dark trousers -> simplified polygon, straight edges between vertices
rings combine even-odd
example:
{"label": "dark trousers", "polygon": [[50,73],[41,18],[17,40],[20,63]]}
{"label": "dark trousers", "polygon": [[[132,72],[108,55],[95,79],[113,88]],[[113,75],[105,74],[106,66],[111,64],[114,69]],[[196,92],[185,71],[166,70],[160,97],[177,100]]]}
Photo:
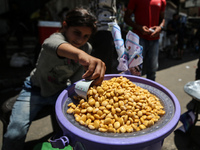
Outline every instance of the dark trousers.
{"label": "dark trousers", "polygon": [[199,55],[199,60],[198,60],[196,72],[195,79],[198,80],[200,79],[200,53]]}
{"label": "dark trousers", "polygon": [[117,54],[114,43],[112,35],[110,31],[98,31],[91,40],[91,43],[93,47],[92,56],[96,57],[102,60],[106,65],[106,74],[117,73],[117,67],[118,63],[117,58],[118,57]]}

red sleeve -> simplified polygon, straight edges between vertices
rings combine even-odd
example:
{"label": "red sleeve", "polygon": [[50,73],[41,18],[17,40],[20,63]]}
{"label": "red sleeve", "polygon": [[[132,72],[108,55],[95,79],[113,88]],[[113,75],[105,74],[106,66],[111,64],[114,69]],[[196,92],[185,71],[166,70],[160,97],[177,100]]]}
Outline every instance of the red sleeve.
{"label": "red sleeve", "polygon": [[166,5],[166,0],[161,0],[162,3],[161,8],[161,12],[165,11]]}
{"label": "red sleeve", "polygon": [[135,0],[129,0],[129,2],[127,8],[131,10],[134,10],[135,6]]}

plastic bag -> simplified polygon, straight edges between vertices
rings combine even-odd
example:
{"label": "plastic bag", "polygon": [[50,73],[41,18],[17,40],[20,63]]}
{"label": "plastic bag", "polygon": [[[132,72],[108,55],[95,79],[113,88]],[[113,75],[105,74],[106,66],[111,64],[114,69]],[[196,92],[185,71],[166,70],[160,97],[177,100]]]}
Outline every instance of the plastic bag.
{"label": "plastic bag", "polygon": [[184,91],[189,95],[195,99],[200,101],[200,80],[195,80],[197,81],[192,81],[187,83],[184,87]]}
{"label": "plastic bag", "polygon": [[10,65],[12,67],[21,67],[31,64],[31,62],[27,55],[24,53],[14,53],[12,57],[11,56]]}

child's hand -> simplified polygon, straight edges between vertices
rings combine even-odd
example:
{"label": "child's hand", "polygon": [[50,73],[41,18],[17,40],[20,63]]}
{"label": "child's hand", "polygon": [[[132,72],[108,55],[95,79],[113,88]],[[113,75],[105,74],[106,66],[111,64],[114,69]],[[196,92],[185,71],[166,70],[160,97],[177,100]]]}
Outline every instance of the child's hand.
{"label": "child's hand", "polygon": [[130,68],[130,71],[132,75],[141,76],[141,71],[139,67],[137,66],[135,67]]}
{"label": "child's hand", "polygon": [[85,53],[81,53],[79,56],[79,63],[84,66],[84,67],[86,70],[85,74],[82,76],[85,80],[86,79],[94,80],[93,84],[95,85],[99,85],[103,81],[106,69],[105,63],[99,59],[91,56]]}
{"label": "child's hand", "polygon": [[66,43],[63,43],[58,47],[57,52],[58,56],[64,57],[78,61],[84,67],[86,71],[85,74],[83,74],[82,78],[92,80],[94,80],[93,84],[96,85],[100,85],[104,78],[105,73],[106,69],[105,63],[99,59],[94,57],[79,49],[75,47],[70,44]]}

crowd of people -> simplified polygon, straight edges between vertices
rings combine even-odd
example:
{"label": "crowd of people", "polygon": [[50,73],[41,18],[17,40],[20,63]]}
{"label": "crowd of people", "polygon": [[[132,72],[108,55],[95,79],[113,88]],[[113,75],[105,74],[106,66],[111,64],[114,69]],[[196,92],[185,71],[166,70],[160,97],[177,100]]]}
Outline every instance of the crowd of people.
{"label": "crowd of people", "polygon": [[[54,105],[60,92],[68,86],[81,79],[90,79],[94,80],[93,84],[99,85],[103,80],[105,74],[113,73],[117,73],[117,62],[113,62],[112,60],[117,60],[117,56],[113,39],[111,33],[108,29],[108,22],[116,22],[116,0],[111,0],[103,1],[93,0],[89,2],[91,3],[90,10],[80,7],[68,11],[62,23],[62,27],[59,32],[53,34],[43,42],[36,66],[26,79],[22,90],[13,107],[7,131],[4,136],[4,141],[2,150],[22,150],[24,145],[25,138],[32,121],[38,112],[46,105]],[[166,0],[156,1],[158,0],[151,0],[150,4],[148,0],[141,1],[133,0],[129,0],[126,11],[124,16],[124,20],[126,24],[132,27],[132,31],[140,37],[140,44],[143,48],[143,61],[144,63],[137,67],[142,68],[142,71],[146,70],[147,78],[154,81],[156,80],[156,72],[158,68],[159,44],[159,36],[165,25],[164,15],[166,4]],[[167,24],[170,30],[168,33],[172,43],[175,41],[175,34],[178,34],[178,52],[180,59],[183,54],[183,33],[182,24],[177,23],[177,14],[173,17],[176,21],[171,21]],[[134,14],[135,20],[133,21],[131,16]]]}

